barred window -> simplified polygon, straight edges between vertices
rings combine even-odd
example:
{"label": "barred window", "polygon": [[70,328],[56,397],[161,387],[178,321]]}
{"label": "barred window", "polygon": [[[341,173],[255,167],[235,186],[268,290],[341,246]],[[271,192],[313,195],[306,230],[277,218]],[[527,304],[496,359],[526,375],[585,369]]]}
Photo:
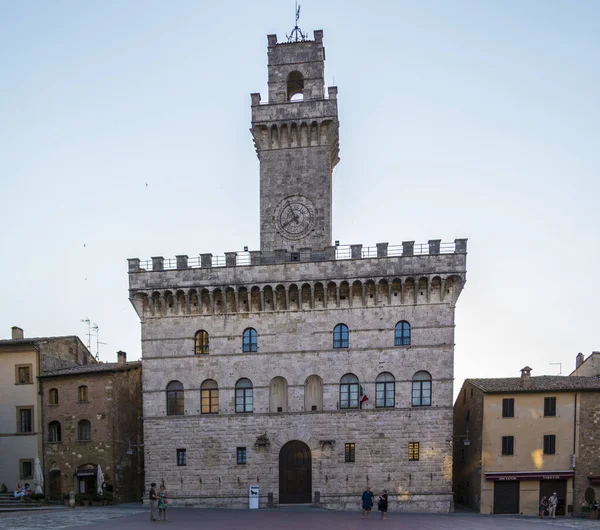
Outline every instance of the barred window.
{"label": "barred window", "polygon": [[187,462],[186,449],[178,449],[176,450],[177,462],[177,466],[186,466]]}
{"label": "barred window", "polygon": [[345,443],[345,462],[355,462],[355,443]]}
{"label": "barred window", "polygon": [[245,465],[247,462],[247,454],[246,447],[238,447],[236,448],[237,458],[237,464],[240,465]]}
{"label": "barred window", "polygon": [[409,442],[408,445],[408,460],[411,461],[418,461],[419,459],[420,446],[420,442]]}

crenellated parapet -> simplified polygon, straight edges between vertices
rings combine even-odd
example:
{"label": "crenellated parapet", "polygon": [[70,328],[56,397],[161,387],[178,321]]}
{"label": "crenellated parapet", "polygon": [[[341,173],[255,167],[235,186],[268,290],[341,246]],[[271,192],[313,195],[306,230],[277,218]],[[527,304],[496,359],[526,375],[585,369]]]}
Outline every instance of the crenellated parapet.
{"label": "crenellated parapet", "polygon": [[250,253],[250,264],[241,267],[237,262],[237,253],[226,253],[224,266],[214,267],[212,255],[201,254],[199,268],[191,268],[186,256],[176,256],[178,268],[165,269],[164,258],[158,257],[152,258],[152,271],[141,268],[139,259],[129,259],[130,298],[140,318],[146,318],[191,315],[204,315],[363,308],[373,306],[431,304],[455,304],[466,280],[466,240],[455,240],[452,252],[440,252],[450,249],[438,240],[431,240],[428,246],[430,253],[415,254],[414,242],[405,242],[402,248],[404,254],[390,255],[388,244],[379,244],[376,248],[376,255],[363,257],[363,251],[371,253],[360,245],[351,245],[348,258],[301,262],[284,260],[270,264],[262,263],[258,251]]}

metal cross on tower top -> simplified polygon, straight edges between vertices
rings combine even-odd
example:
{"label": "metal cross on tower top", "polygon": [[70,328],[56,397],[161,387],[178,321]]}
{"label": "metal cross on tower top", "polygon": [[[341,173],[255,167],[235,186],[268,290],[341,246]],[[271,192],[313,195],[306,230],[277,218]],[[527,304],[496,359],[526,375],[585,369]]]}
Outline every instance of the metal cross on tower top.
{"label": "metal cross on tower top", "polygon": [[300,10],[301,6],[299,6],[296,1],[295,6],[295,26],[289,35],[286,34],[289,43],[294,42],[302,42],[307,40],[307,34],[302,31],[298,26],[298,22],[300,15]]}

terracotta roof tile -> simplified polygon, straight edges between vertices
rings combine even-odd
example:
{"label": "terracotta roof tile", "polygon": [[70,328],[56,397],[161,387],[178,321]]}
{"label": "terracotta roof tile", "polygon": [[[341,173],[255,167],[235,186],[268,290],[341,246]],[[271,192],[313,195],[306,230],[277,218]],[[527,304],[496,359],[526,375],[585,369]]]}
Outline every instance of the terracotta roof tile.
{"label": "terracotta roof tile", "polygon": [[509,378],[466,379],[473,385],[479,388],[484,392],[489,393],[541,392],[556,391],[571,391],[580,390],[591,391],[595,390],[600,391],[600,379],[592,377],[570,376],[535,376],[537,377],[523,378],[519,377]]}

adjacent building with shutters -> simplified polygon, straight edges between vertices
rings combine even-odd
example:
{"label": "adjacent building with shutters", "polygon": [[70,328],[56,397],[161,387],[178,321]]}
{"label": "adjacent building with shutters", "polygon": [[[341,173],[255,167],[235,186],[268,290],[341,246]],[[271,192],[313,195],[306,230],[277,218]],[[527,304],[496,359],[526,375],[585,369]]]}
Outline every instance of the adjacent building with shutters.
{"label": "adjacent building with shutters", "polygon": [[111,363],[97,363],[60,369],[44,373],[39,377],[42,400],[43,424],[40,430],[43,435],[46,495],[52,501],[60,500],[71,491],[91,500],[101,491],[114,502],[136,502],[140,500],[143,488],[142,394],[141,389],[141,362],[127,362],[125,352],[118,352],[118,361]]}
{"label": "adjacent building with shutters", "polygon": [[248,506],[248,486],[258,485],[260,506],[293,503],[316,503],[330,508],[355,509],[366,484],[377,493],[387,488],[391,510],[445,512],[452,510],[452,411],[455,307],[466,280],[466,239],[445,243],[435,239],[421,245],[408,240],[394,246],[384,242],[373,247],[332,245],[332,173],[339,160],[337,87],[325,88],[323,31],[315,31],[313,37],[278,44],[276,35],[268,35],[268,103],[257,93],[251,95],[252,135],[260,165],[260,248],[216,256],[209,253],[168,259],[158,256],[149,261],[129,259],[130,300],[142,323],[143,396],[146,482],[165,483],[172,503],[211,506]]}
{"label": "adjacent building with shutters", "polygon": [[29,483],[33,490],[34,460],[38,457],[43,468],[43,431],[41,391],[38,376],[56,369],[81,365],[93,365],[98,363],[79,338],[74,336],[26,338],[22,328],[15,326],[11,328],[11,338],[0,340],[0,482],[6,484],[10,491],[19,483]]}
{"label": "adjacent building with shutters", "polygon": [[589,508],[587,497],[598,498],[600,480],[600,460],[598,456],[598,444],[600,408],[600,378],[579,376],[531,376],[532,369],[527,366],[521,370],[521,378],[466,379],[454,405],[454,489],[457,502],[482,513],[538,515],[540,498],[556,493],[559,499],[557,515],[578,514]]}

